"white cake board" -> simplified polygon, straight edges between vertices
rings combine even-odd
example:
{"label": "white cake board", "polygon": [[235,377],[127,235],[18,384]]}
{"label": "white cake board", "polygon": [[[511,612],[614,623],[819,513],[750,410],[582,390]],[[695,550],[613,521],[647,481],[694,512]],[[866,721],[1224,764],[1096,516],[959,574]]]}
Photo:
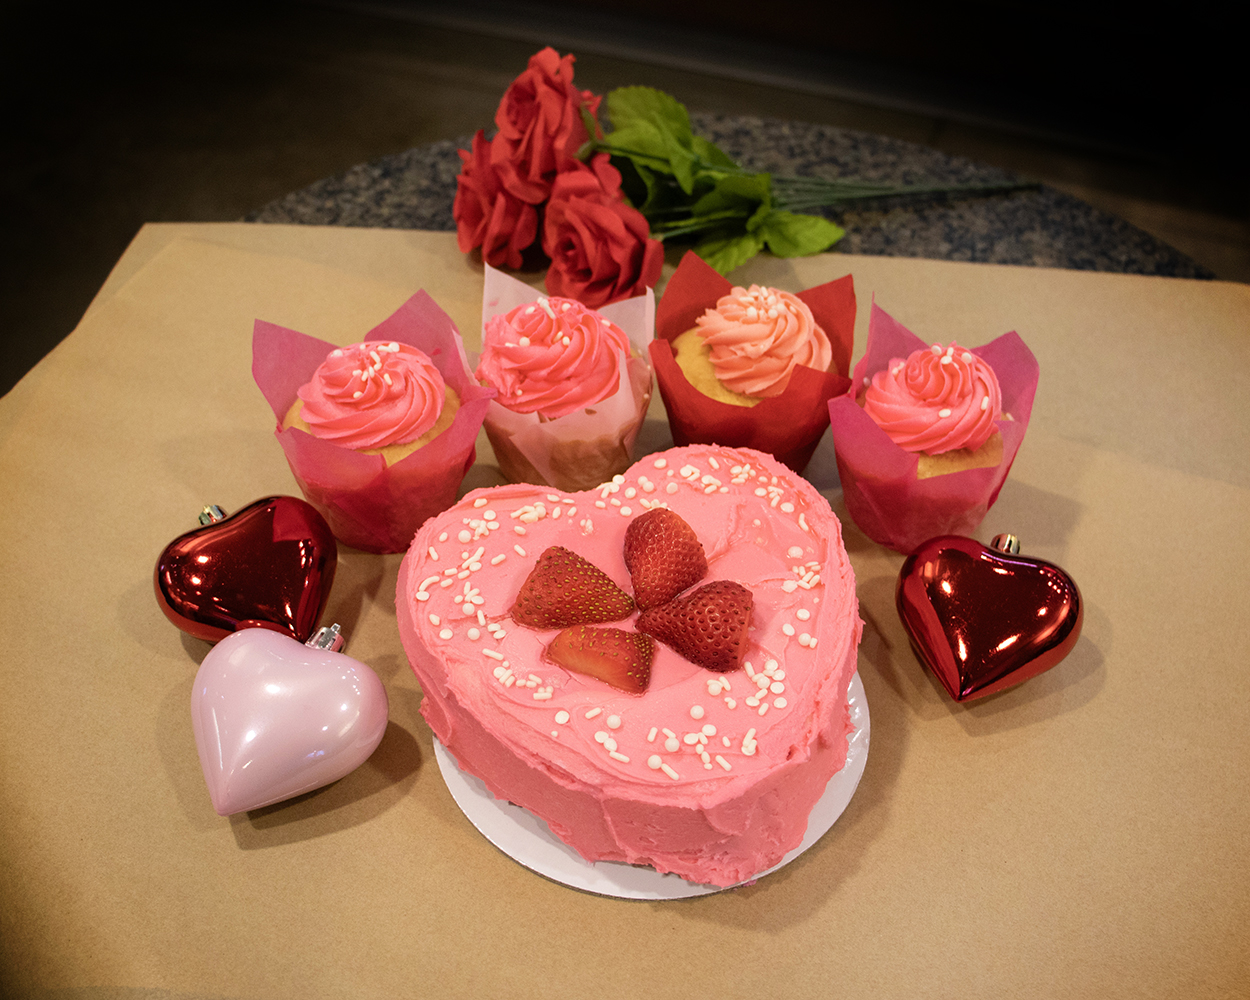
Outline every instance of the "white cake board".
{"label": "white cake board", "polygon": [[[663,874],[649,867],[606,861],[590,863],[552,834],[546,823],[518,805],[496,799],[479,779],[462,771],[446,748],[435,738],[435,754],[442,776],[457,805],[484,837],[517,862],[539,874],[571,887],[602,895],[628,899],[659,900],[693,897],[724,891],[719,887],[690,882],[675,874]],[[869,748],[871,719],[862,682],[856,672],[847,688],[852,732],[849,736],[846,765],[831,778],[822,796],[813,807],[804,839],[777,864],[755,877],[760,878],[783,867],[817,842],[832,826],[848,805],[863,774]]]}

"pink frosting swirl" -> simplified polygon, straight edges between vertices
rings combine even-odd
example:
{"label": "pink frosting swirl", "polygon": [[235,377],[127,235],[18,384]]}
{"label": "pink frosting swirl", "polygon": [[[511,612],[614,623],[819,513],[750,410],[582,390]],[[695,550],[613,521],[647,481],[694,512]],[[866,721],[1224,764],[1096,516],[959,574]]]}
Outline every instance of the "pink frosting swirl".
{"label": "pink frosting swirl", "polygon": [[629,337],[613,323],[575,300],[558,297],[540,297],[536,302],[516,307],[506,314],[493,316],[484,326],[484,349],[475,375],[499,390],[498,403],[521,414],[535,412],[545,418],[558,418],[611,397],[619,388],[620,366],[630,355]]}
{"label": "pink frosting swirl", "polygon": [[905,450],[933,455],[961,448],[977,450],[991,437],[1001,416],[1001,391],[995,373],[984,360],[952,342],[944,351],[940,345],[914,351],[906,360],[892,359],[887,367],[873,376],[864,398],[864,409],[895,443]]}
{"label": "pink frosting swirl", "polygon": [[832,360],[832,350],[827,335],[816,323],[809,307],[795,295],[774,288],[752,285],[748,290],[737,285],[696,321],[699,334],[710,348],[710,359],[718,380],[735,392],[758,398],[776,396],[784,391],[796,364],[827,372]]}
{"label": "pink frosting swirl", "polygon": [[432,427],[440,415],[445,399],[445,385],[441,374],[425,353],[405,343],[370,341],[333,350],[298,394],[304,405],[300,414],[315,436],[355,450],[382,448],[415,440]]}

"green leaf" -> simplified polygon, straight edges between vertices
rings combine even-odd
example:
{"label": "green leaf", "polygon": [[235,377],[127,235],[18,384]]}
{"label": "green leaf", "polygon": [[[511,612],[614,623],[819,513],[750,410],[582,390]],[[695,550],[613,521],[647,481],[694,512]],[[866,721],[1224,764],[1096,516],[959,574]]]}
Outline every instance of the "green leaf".
{"label": "green leaf", "polygon": [[769,250],[778,257],[806,256],[826,251],[845,235],[845,230],[823,217],[775,210],[766,216],[754,231],[767,245]]}
{"label": "green leaf", "polygon": [[681,103],[666,93],[652,88],[636,86],[615,89],[607,94],[608,110],[614,132],[626,130],[639,125],[645,125],[670,133],[689,148],[692,136],[688,113]]}
{"label": "green leaf", "polygon": [[725,275],[753,257],[762,249],[764,241],[759,233],[741,233],[732,235],[721,235],[705,238],[695,245],[694,252],[720,274]]}
{"label": "green leaf", "polygon": [[736,162],[712,143],[698,135],[692,135],[691,145],[695,154],[712,167],[732,171],[740,170]]}
{"label": "green leaf", "polygon": [[771,194],[768,174],[748,175],[722,175],[716,179],[714,188],[696,201],[691,209],[693,216],[707,215],[730,209],[741,211],[745,215],[755,214],[758,206],[767,206],[771,209]]}

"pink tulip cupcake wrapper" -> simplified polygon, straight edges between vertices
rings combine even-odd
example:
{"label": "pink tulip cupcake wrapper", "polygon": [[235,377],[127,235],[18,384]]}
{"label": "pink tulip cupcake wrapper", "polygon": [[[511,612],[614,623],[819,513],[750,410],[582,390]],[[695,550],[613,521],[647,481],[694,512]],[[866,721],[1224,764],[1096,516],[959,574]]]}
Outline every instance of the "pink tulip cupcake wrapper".
{"label": "pink tulip cupcake wrapper", "polygon": [[390,317],[357,340],[395,341],[417,347],[430,357],[446,383],[460,396],[460,406],[450,427],[426,445],[388,468],[382,456],[365,454],[316,437],[295,427],[282,430],[281,425],[298,392],[337,345],[261,320],[255,321],[253,337],[253,377],[277,418],[275,433],[293,474],[309,502],[324,516],[341,543],[370,552],[404,552],[421,523],[455,503],[460,483],[475,459],[475,439],[495,391],[479,385],[472,376],[462,339],[450,317],[423,291],[417,292]]}
{"label": "pink tulip cupcake wrapper", "polygon": [[[630,456],[645,413],[651,385],[651,370],[646,353],[654,334],[655,318],[655,295],[649,288],[646,294],[601,307],[595,310],[624,331],[638,356],[630,358],[621,368],[617,392],[589,407],[552,420],[544,420],[536,413],[519,413],[508,409],[496,400],[491,401],[486,418],[493,431],[507,435],[512,445],[554,486],[560,479],[562,473],[552,465],[552,454],[560,445],[603,439],[618,443]],[[534,301],[542,294],[529,285],[487,265],[485,269],[482,318],[483,334],[488,320]]]}
{"label": "pink tulip cupcake wrapper", "polygon": [[797,293],[831,341],[834,370],[827,372],[796,366],[785,391],[752,407],[736,406],[706,397],[690,383],[676,361],[670,342],[696,325],[697,318],[731,292],[733,285],[693,253],[688,251],[667,285],[656,316],[656,337],[651,346],[651,358],[676,444],[711,443],[753,448],[770,454],[799,473],[806,467],[828,423],[828,401],[848,391],[850,384],[847,374],[852,353],[856,304],[851,275]]}
{"label": "pink tulip cupcake wrapper", "polygon": [[828,408],[838,467],[847,508],[857,526],[873,541],[907,554],[932,537],[944,534],[972,534],[997,498],[1026,433],[1039,377],[1037,360],[1015,331],[1004,334],[984,346],[970,349],[993,368],[1002,390],[1003,413],[1011,417],[997,422],[1003,445],[1003,458],[996,467],[969,469],[918,480],[919,456],[896,445],[855,400],[857,393],[894,358],[904,358],[928,345],[873,302],[866,353],[854,369],[853,391],[829,401]]}

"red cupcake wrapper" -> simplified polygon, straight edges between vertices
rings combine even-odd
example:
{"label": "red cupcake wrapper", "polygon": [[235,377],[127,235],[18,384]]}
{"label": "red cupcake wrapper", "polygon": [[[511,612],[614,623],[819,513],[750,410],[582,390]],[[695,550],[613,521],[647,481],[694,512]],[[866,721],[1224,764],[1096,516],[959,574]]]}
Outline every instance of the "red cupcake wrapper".
{"label": "red cupcake wrapper", "polygon": [[692,386],[677,364],[671,344],[677,336],[695,327],[697,318],[733,289],[733,285],[693,253],[688,251],[670,279],[657,309],[655,338],[650,347],[651,360],[676,445],[711,443],[765,451],[800,474],[805,469],[829,421],[828,400],[848,392],[851,384],[847,376],[853,344],[856,303],[851,275],[797,293],[831,341],[835,371],[825,373],[804,366],[796,367],[786,388],[780,395],[767,398],[753,407],[740,407],[709,398]]}
{"label": "red cupcake wrapper", "polygon": [[986,345],[970,350],[991,365],[1001,386],[1003,411],[1012,418],[997,421],[1003,444],[1003,460],[995,467],[964,470],[918,480],[919,456],[896,445],[856,401],[856,390],[864,387],[895,358],[907,358],[913,351],[930,347],[874,303],[870,315],[867,351],[854,370],[853,390],[829,402],[828,407],[840,479],[847,508],[856,525],[872,540],[907,555],[930,538],[946,534],[969,535],[977,528],[997,498],[1026,433],[1039,377],[1038,361],[1015,331],[1003,335]]}
{"label": "red cupcake wrapper", "polygon": [[252,374],[278,421],[275,432],[293,474],[308,501],[323,515],[340,542],[369,552],[405,552],[415,532],[425,520],[455,503],[460,483],[476,459],[475,439],[495,390],[481,386],[472,378],[461,337],[452,320],[425,291],[418,291],[390,317],[358,340],[396,341],[416,347],[426,353],[460,398],[460,406],[450,427],[428,444],[388,468],[381,455],[368,455],[316,437],[294,427],[282,431],[281,424],[299,391],[336,345],[262,320],[254,322]]}

